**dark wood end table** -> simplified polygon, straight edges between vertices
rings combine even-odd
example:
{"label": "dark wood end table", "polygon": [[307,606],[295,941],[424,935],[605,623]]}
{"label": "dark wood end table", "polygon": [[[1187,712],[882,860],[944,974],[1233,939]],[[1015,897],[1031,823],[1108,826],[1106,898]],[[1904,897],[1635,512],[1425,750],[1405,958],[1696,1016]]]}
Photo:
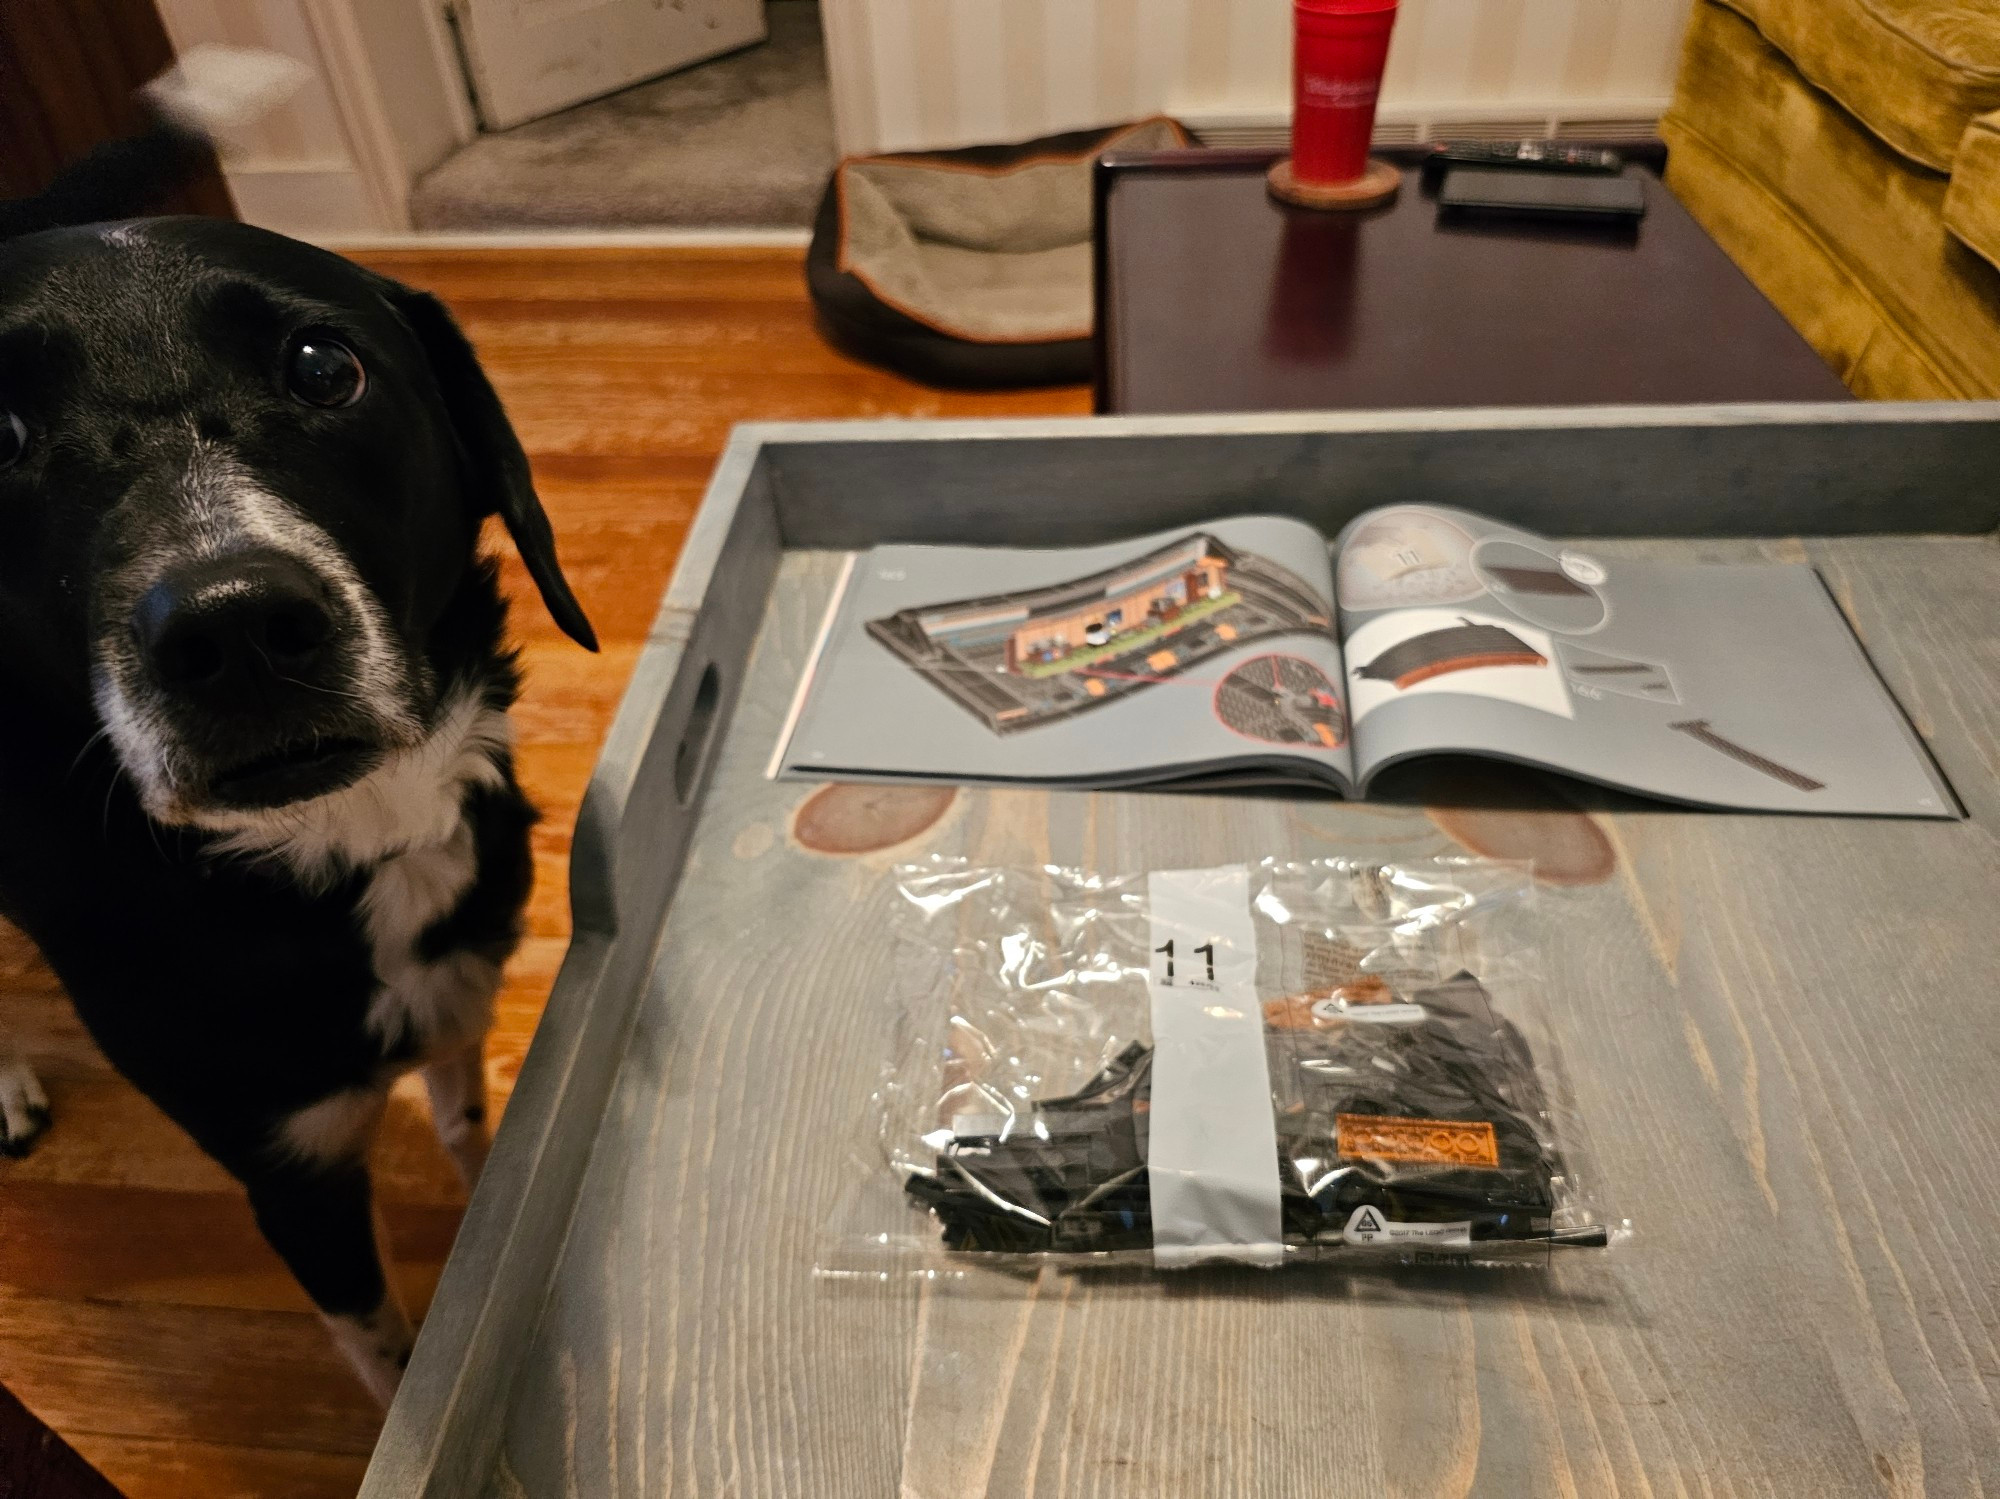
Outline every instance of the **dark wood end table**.
{"label": "dark wood end table", "polygon": [[1097,411],[1103,413],[1843,400],[1843,383],[1667,191],[1657,174],[1663,149],[1639,149],[1626,169],[1644,181],[1648,212],[1635,229],[1508,220],[1444,223],[1419,170],[1422,149],[1382,152],[1409,168],[1398,198],[1378,209],[1342,214],[1290,208],[1270,198],[1263,179],[1275,153],[1213,150],[1113,154],[1097,166]]}

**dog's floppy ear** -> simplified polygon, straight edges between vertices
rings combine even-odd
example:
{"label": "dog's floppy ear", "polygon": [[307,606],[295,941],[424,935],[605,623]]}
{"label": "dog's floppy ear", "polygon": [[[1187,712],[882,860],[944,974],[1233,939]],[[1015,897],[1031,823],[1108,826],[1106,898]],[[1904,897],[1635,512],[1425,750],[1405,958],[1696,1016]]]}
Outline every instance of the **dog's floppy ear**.
{"label": "dog's floppy ear", "polygon": [[595,633],[560,568],[550,524],[534,489],[526,455],[469,342],[437,298],[384,280],[385,296],[423,347],[452,424],[468,488],[475,501],[502,518],[553,619],[565,633],[591,651],[599,649]]}

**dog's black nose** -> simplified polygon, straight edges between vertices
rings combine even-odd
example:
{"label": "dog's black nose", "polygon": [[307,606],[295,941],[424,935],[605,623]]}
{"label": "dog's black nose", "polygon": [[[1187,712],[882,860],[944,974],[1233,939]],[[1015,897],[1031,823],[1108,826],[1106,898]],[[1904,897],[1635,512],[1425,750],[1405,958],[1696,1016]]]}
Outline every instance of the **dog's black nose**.
{"label": "dog's black nose", "polygon": [[323,585],[304,565],[278,553],[257,553],[204,560],[173,568],[149,589],[134,612],[133,630],[150,669],[168,690],[216,698],[254,696],[279,682],[309,686],[335,632]]}

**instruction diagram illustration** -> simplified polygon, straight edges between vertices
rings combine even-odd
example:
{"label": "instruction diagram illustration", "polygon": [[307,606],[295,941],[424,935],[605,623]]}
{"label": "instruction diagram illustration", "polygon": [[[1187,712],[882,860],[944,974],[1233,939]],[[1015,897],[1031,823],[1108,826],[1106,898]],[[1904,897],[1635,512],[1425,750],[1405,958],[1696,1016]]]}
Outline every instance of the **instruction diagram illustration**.
{"label": "instruction diagram illustration", "polygon": [[1231,731],[1267,743],[1311,745],[1336,750],[1346,743],[1346,721],[1337,685],[1316,664],[1296,656],[1272,654],[1256,657],[1232,669],[1217,686],[1214,699],[1215,714]]}
{"label": "instruction diagram illustration", "polygon": [[1463,527],[1430,510],[1396,507],[1373,516],[1359,526],[1343,548],[1338,562],[1337,589],[1342,608],[1352,612],[1473,599],[1487,590],[1472,568],[1473,539]]}
{"label": "instruction diagram illustration", "polygon": [[1346,643],[1350,715],[1357,722],[1388,702],[1434,693],[1492,698],[1566,718],[1574,717],[1572,695],[1555,663],[1557,647],[1551,635],[1513,619],[1459,610],[1406,608],[1379,615],[1354,629]]}
{"label": "instruction diagram illustration", "polygon": [[1670,672],[1664,663],[1633,658],[1581,647],[1564,642],[1557,647],[1570,687],[1588,697],[1607,693],[1670,705],[1679,705],[1681,700]]}
{"label": "instruction diagram illustration", "polygon": [[996,734],[1013,733],[1084,711],[1179,676],[1194,665],[1259,639],[1302,632],[1325,633],[1330,627],[1328,603],[1291,571],[1203,532],[1189,535],[1111,569],[1043,588],[908,609],[866,623],[867,634],[922,674]]}

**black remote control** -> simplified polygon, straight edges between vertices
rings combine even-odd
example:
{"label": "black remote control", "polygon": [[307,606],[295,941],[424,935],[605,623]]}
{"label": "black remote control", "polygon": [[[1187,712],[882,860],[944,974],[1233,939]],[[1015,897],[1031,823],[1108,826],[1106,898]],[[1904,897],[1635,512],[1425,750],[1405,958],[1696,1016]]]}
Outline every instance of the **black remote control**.
{"label": "black remote control", "polygon": [[1481,141],[1447,142],[1435,145],[1425,163],[1425,174],[1433,179],[1448,167],[1513,168],[1613,176],[1623,170],[1624,162],[1619,153],[1607,149],[1570,146],[1544,139],[1506,142]]}

